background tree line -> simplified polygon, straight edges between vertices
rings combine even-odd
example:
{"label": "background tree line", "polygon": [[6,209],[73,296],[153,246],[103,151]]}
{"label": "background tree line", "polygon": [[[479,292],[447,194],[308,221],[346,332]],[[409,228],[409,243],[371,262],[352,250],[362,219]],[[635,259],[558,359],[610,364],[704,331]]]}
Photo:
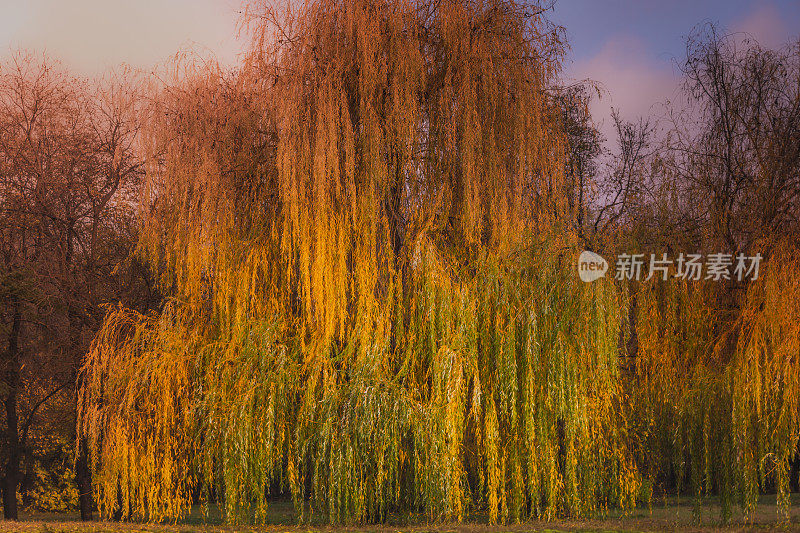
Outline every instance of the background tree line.
{"label": "background tree line", "polygon": [[91,516],[90,477],[85,456],[75,457],[76,395],[78,372],[89,345],[106,311],[105,304],[122,301],[134,306],[147,306],[152,299],[147,271],[131,256],[137,235],[135,210],[144,163],[137,150],[137,135],[144,96],[134,77],[122,72],[95,82],[74,77],[58,64],[41,55],[19,52],[0,67],[0,236],[3,352],[0,386],[4,406],[1,473],[3,481],[4,516],[9,520],[18,517],[18,495],[23,506],[68,509],[79,503],[83,516]]}

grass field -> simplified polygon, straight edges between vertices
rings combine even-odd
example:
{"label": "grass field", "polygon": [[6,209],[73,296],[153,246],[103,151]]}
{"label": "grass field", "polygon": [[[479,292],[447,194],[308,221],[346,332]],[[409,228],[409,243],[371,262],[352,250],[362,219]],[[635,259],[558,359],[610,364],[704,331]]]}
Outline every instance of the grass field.
{"label": "grass field", "polygon": [[242,532],[257,531],[280,532],[344,532],[348,533],[373,532],[389,533],[400,532],[416,533],[435,532],[471,533],[545,531],[732,531],[800,531],[800,494],[793,494],[790,522],[779,523],[774,496],[764,496],[748,521],[736,512],[729,523],[723,525],[719,520],[719,507],[711,500],[704,502],[700,521],[695,515],[693,502],[687,498],[678,499],[672,498],[653,505],[652,509],[638,509],[626,515],[611,513],[606,518],[587,520],[563,520],[548,522],[539,521],[502,526],[490,526],[480,520],[459,524],[422,524],[409,517],[391,517],[387,525],[335,527],[313,524],[300,526],[296,525],[293,506],[287,502],[274,502],[268,525],[261,526],[230,526],[222,524],[218,510],[212,506],[208,516],[204,516],[198,506],[184,522],[173,525],[103,522],[81,523],[75,513],[56,514],[34,513],[23,513],[19,522],[0,522],[0,531],[13,531],[42,533],[163,532]]}

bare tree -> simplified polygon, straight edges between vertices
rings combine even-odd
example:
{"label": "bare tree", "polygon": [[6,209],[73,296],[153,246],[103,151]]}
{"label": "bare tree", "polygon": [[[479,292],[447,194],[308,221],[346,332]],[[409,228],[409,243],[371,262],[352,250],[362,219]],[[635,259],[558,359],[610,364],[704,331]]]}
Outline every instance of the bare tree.
{"label": "bare tree", "polygon": [[[119,298],[125,291],[125,269],[120,269],[133,243],[132,224],[134,196],[141,172],[141,162],[135,157],[137,96],[128,79],[122,75],[94,83],[72,77],[46,58],[18,52],[1,70],[0,86],[0,291],[6,304],[0,312],[0,328],[6,339],[0,369],[0,390],[5,408],[4,454],[2,467],[4,516],[14,520],[18,515],[16,495],[21,478],[20,461],[32,453],[28,443],[44,411],[58,401],[68,405],[58,426],[72,440],[75,435],[75,383],[87,346],[105,312],[102,304]],[[92,516],[90,471],[84,455],[77,458],[76,471],[82,517]]]}
{"label": "bare tree", "polygon": [[587,240],[586,227],[589,216],[590,204],[598,175],[602,137],[590,114],[589,106],[594,86],[582,83],[566,87],[559,96],[560,107],[563,114],[562,118],[563,126],[567,139],[566,171],[569,182],[568,197],[570,212],[575,213],[575,226],[581,239]]}
{"label": "bare tree", "polygon": [[800,42],[780,50],[763,49],[753,40],[737,35],[720,35],[713,26],[708,26],[689,40],[684,68],[686,91],[690,98],[692,122],[683,118],[673,137],[673,171],[685,185],[686,198],[706,224],[707,246],[726,247],[729,251],[749,251],[771,237],[797,232],[800,212]]}

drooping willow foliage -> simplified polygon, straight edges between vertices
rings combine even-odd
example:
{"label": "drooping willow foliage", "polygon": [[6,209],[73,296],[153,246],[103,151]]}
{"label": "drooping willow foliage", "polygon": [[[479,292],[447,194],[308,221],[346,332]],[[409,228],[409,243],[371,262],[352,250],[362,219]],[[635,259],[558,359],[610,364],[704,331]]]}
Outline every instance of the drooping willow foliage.
{"label": "drooping willow foliage", "polygon": [[81,424],[90,441],[101,512],[158,520],[180,517],[200,489],[220,496],[229,520],[264,519],[268,494],[291,493],[301,514],[309,507],[332,521],[381,520],[391,511],[416,510],[433,519],[461,519],[472,510],[487,512],[493,521],[591,512],[632,503],[639,481],[626,449],[616,359],[621,301],[611,282],[585,286],[574,275],[575,239],[560,230],[568,216],[563,191],[563,143],[548,89],[557,67],[557,40],[531,8],[509,2],[317,2],[306,4],[285,24],[293,33],[262,65],[233,79],[207,72],[163,93],[148,132],[153,161],[148,177],[140,254],[148,260],[167,299],[160,312],[146,316],[121,308],[110,313],[87,361]]}
{"label": "drooping willow foliage", "polygon": [[291,494],[301,520],[316,512],[330,522],[379,521],[396,512],[417,512],[431,520],[457,520],[482,512],[492,521],[601,513],[610,507],[628,508],[648,493],[648,480],[671,474],[697,491],[730,492],[749,506],[768,477],[785,493],[787,464],[797,445],[798,302],[773,297],[798,291],[787,262],[779,262],[749,289],[742,317],[720,316],[705,285],[651,284],[636,292],[638,353],[632,375],[625,376],[619,361],[631,336],[629,289],[609,279],[583,284],[574,271],[580,242],[571,234],[564,165],[564,139],[550,89],[559,68],[560,41],[533,6],[506,1],[316,0],[280,16],[267,9],[256,21],[256,46],[246,69],[234,75],[199,70],[158,94],[143,138],[149,158],[139,251],[156,277],[165,304],[146,316],[121,306],[110,311],[88,357],[80,403],[81,428],[88,440],[100,513],[155,521],[178,519],[198,499],[219,501],[229,522],[265,521],[270,496]]}
{"label": "drooping willow foliage", "polygon": [[737,306],[722,307],[715,282],[651,282],[637,291],[638,353],[632,382],[629,387],[632,409],[628,419],[635,421],[630,429],[640,440],[638,464],[648,478],[674,481],[678,489],[696,497],[698,514],[702,495],[717,495],[721,504],[723,518],[727,519],[737,504],[746,514],[753,510],[762,491],[776,491],[781,515],[788,518],[790,462],[797,459],[800,416],[800,284],[799,247],[782,242],[772,246],[770,259],[757,280],[750,283]]}

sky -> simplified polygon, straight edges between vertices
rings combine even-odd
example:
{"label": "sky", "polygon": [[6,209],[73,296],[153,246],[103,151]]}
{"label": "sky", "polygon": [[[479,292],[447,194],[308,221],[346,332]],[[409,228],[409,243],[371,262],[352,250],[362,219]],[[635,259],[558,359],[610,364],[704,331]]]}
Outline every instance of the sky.
{"label": "sky", "polygon": [[666,101],[680,108],[681,102],[679,91],[681,79],[678,67],[686,52],[686,38],[698,27],[710,22],[726,32],[757,40],[762,47],[779,47],[800,37],[800,0],[558,0],[551,15],[553,21],[565,27],[571,49],[564,67],[565,77],[576,81],[588,78],[600,82],[603,96],[592,104],[592,114],[607,139],[613,138],[613,127],[610,116],[612,105],[625,120],[635,120],[639,117],[660,117],[664,115]]}
{"label": "sky", "polygon": [[204,54],[213,53],[224,63],[234,63],[243,46],[237,38],[238,10],[242,8],[240,0],[0,0],[0,55],[7,55],[10,50],[21,48],[46,52],[80,74],[95,75],[123,63],[138,68],[150,68],[167,60],[180,50],[196,50]]}
{"label": "sky", "polygon": [[[676,66],[685,52],[685,39],[699,23],[714,22],[729,31],[747,33],[766,46],[778,46],[800,35],[800,0],[557,0],[550,18],[565,27],[571,50],[565,65],[565,76],[572,80],[591,79],[600,82],[604,97],[593,104],[592,111],[606,137],[611,136],[610,112],[612,105],[628,120],[664,112],[661,103],[676,97],[680,79]],[[241,0],[0,0],[0,58],[19,48],[46,52],[80,74],[93,76],[122,63],[135,67],[148,69],[167,60],[179,50],[195,50],[205,55],[213,54],[224,64],[234,64],[245,44],[237,36],[237,23]]]}

